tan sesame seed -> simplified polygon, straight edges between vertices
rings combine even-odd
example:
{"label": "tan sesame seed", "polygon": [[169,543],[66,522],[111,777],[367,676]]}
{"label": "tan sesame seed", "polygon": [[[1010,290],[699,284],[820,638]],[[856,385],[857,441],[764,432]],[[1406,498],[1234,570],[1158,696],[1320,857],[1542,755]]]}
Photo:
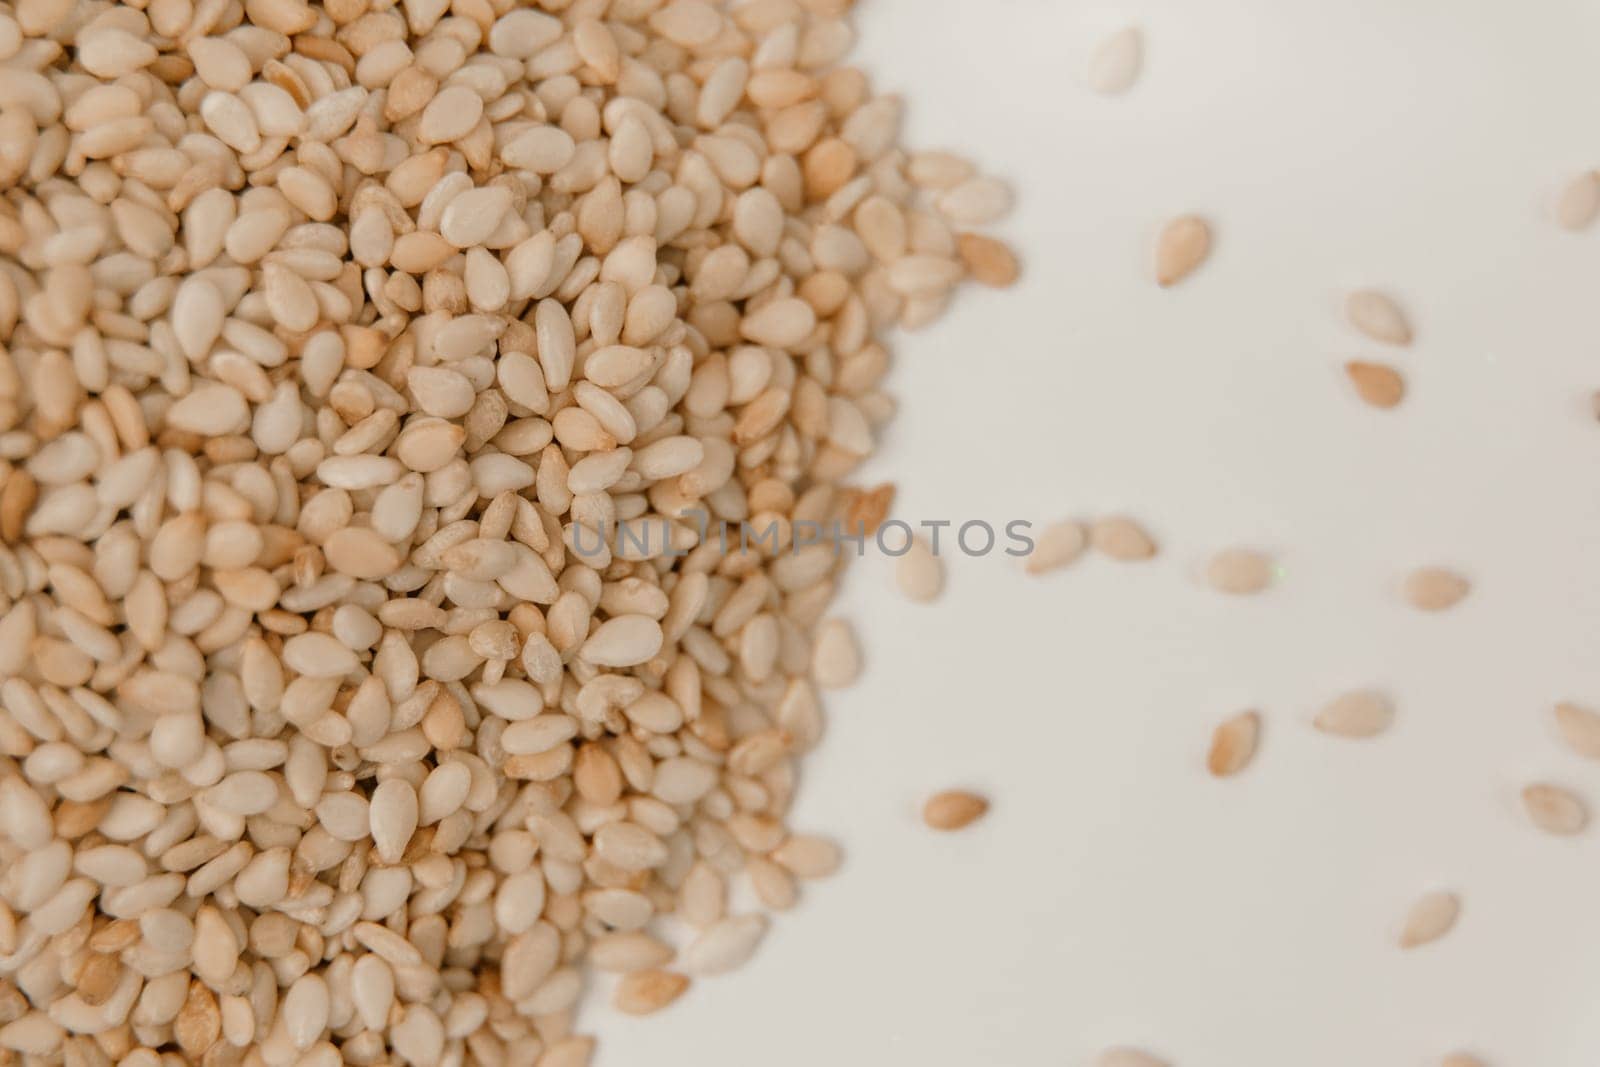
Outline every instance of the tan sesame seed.
{"label": "tan sesame seed", "polygon": [[1400,948],[1413,949],[1436,941],[1448,934],[1455,926],[1460,913],[1461,905],[1460,899],[1453,893],[1440,891],[1427,894],[1414,903],[1408,913],[1399,937]]}
{"label": "tan sesame seed", "polygon": [[1156,254],[1156,281],[1163,287],[1170,287],[1187,278],[1209,257],[1212,246],[1211,229],[1207,222],[1197,216],[1190,215],[1175,219],[1164,226],[1158,239]]}
{"label": "tan sesame seed", "polygon": [[1090,527],[1089,540],[1095,549],[1115,560],[1123,562],[1136,562],[1153,558],[1157,551],[1155,543],[1136,521],[1126,517],[1112,517],[1096,520]]}
{"label": "tan sesame seed", "polygon": [[1470,584],[1466,578],[1451,570],[1437,567],[1424,567],[1413,571],[1405,580],[1404,593],[1407,600],[1412,606],[1422,611],[1439,612],[1448,610],[1462,601],[1470,591]]}
{"label": "tan sesame seed", "polygon": [[923,808],[923,819],[930,828],[942,831],[962,830],[984,816],[989,808],[989,802],[984,798],[971,792],[952,790],[936,794],[928,799]]}
{"label": "tan sesame seed", "polygon": [[1211,587],[1219,592],[1234,595],[1247,595],[1262,592],[1272,584],[1274,567],[1271,559],[1262,553],[1247,549],[1228,549],[1212,557],[1207,566],[1206,577]]}
{"label": "tan sesame seed", "polygon": [[1572,836],[1582,833],[1587,827],[1589,820],[1588,808],[1584,801],[1570,790],[1546,782],[1527,786],[1522,793],[1523,806],[1535,826],[1547,833],[1558,836]]}
{"label": "tan sesame seed", "polygon": [[1353,361],[1346,364],[1346,372],[1359,397],[1370,406],[1382,409],[1392,409],[1400,404],[1405,394],[1405,383],[1398,371],[1386,365],[1360,361]]}
{"label": "tan sesame seed", "polygon": [[1320,711],[1315,720],[1316,729],[1333,735],[1350,738],[1370,738],[1387,731],[1392,723],[1394,715],[1393,707],[1383,695],[1371,690],[1360,690],[1342,694]]}
{"label": "tan sesame seed", "polygon": [[1228,777],[1238,774],[1248,766],[1256,753],[1261,727],[1261,718],[1258,712],[1247,711],[1228,719],[1218,726],[1214,732],[1207,762],[1208,770],[1216,777]]}
{"label": "tan sesame seed", "polygon": [[1086,77],[1087,84],[1095,92],[1105,95],[1121,94],[1130,89],[1138,79],[1142,64],[1142,36],[1137,28],[1127,27],[1111,35],[1097,45],[1092,54]]}
{"label": "tan sesame seed", "polygon": [[1404,313],[1392,298],[1374,290],[1361,290],[1351,294],[1346,300],[1346,315],[1353,326],[1371,339],[1399,346],[1409,345],[1413,339],[1412,329]]}

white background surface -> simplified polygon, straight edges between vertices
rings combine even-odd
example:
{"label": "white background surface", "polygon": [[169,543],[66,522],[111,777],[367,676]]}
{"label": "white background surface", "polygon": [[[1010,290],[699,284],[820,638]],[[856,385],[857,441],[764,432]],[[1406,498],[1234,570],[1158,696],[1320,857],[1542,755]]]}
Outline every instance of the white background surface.
{"label": "white background surface", "polygon": [[[947,595],[932,608],[901,601],[881,560],[855,569],[842,609],[856,619],[870,660],[864,684],[831,700],[829,739],[807,766],[798,824],[842,838],[851,858],[839,878],[812,887],[739,976],[702,983],[669,1014],[643,1022],[596,1017],[605,1067],[1080,1066],[1106,1043],[1139,1043],[1187,1067],[1421,1067],[1460,1047],[1506,1067],[1592,1067],[1600,1058],[1600,840],[1556,841],[1528,829],[1515,801],[1523,783],[1549,778],[1600,802],[1600,770],[1559,747],[1549,713],[1559,698],[1600,705],[1600,436],[1587,397],[1600,383],[1600,231],[1573,238],[1548,222],[1553,191],[1581,168],[1600,164],[1600,6],[1580,0],[1127,0],[862,0],[858,57],[881,87],[909,98],[908,145],[958,148],[1016,183],[1021,208],[1006,229],[1026,258],[1026,282],[1008,294],[969,292],[941,324],[895,343],[902,413],[871,472],[898,481],[900,518],[1048,519],[1125,511],[1145,520],[1164,548],[1156,563],[1130,567],[1093,559],[1041,583],[1002,557],[953,561]],[[1204,270],[1171,292],[1149,282],[1152,237],[1164,219],[1193,210],[1213,220],[1218,247]],[[1370,745],[1320,737],[1308,719],[1342,689],[1384,687],[1400,709],[1395,731]],[[1270,595],[1242,602],[1206,592],[1196,573],[1211,551],[1237,543],[1273,550],[1286,572]],[[1146,33],[1146,73],[1126,98],[1098,98],[1078,83],[1090,47],[1129,22]],[[1343,292],[1372,284],[1401,297],[1419,332],[1413,349],[1384,351],[1340,322]],[[1243,778],[1218,784],[1202,768],[1214,723],[1248,706],[1265,714],[1263,750]],[[1473,576],[1475,595],[1449,617],[1422,617],[1399,603],[1398,578],[1420,563],[1448,563]],[[1463,895],[1461,926],[1443,943],[1405,955],[1392,942],[1408,904],[1435,887]],[[993,816],[967,835],[936,837],[916,821],[926,793],[964,783],[994,795]],[[1393,361],[1413,390],[1398,413],[1376,413],[1355,401],[1339,368],[1357,356]]]}

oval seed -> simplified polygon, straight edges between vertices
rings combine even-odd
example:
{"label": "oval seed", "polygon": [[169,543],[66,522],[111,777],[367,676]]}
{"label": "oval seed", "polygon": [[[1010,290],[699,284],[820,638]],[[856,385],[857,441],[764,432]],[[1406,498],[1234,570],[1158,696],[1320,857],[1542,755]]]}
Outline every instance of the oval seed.
{"label": "oval seed", "polygon": [[825,688],[841,688],[852,684],[859,676],[861,668],[860,655],[852,627],[843,619],[832,619],[824,622],[818,628],[813,650],[811,670],[817,684]]}
{"label": "oval seed", "polygon": [[1573,178],[1562,190],[1557,202],[1555,215],[1557,223],[1564,229],[1574,232],[1585,229],[1600,215],[1600,172],[1588,170]]}
{"label": "oval seed", "polygon": [[1370,738],[1385,732],[1393,722],[1394,709],[1387,699],[1375,691],[1363,690],[1342,694],[1320,711],[1314,721],[1316,728],[1326,733],[1346,738]]}
{"label": "oval seed", "polygon": [[464,249],[481,244],[495,233],[512,204],[511,190],[503,185],[492,185],[466,191],[454,197],[446,207],[440,220],[440,233],[455,247]]}
{"label": "oval seed", "polygon": [[1455,894],[1441,891],[1427,894],[1415,902],[1408,913],[1399,938],[1401,948],[1410,949],[1422,946],[1438,940],[1450,932],[1456,924],[1460,911],[1460,900]]}
{"label": "oval seed", "polygon": [[1458,573],[1439,567],[1424,567],[1412,572],[1405,581],[1404,591],[1407,601],[1417,609],[1430,612],[1440,612],[1452,608],[1467,596],[1470,591],[1470,583]]}
{"label": "oval seed", "polygon": [[1113,95],[1125,92],[1136,82],[1142,66],[1143,48],[1142,36],[1137,28],[1127,27],[1109,36],[1096,47],[1091,57],[1086,77],[1087,84],[1093,91],[1105,95]]}
{"label": "oval seed", "polygon": [[1549,834],[1560,836],[1572,836],[1582,833],[1589,823],[1589,811],[1584,801],[1571,791],[1551,784],[1541,783],[1528,786],[1522,792],[1523,805],[1534,825]]}
{"label": "oval seed", "polygon": [[1248,711],[1231,718],[1219,725],[1214,732],[1207,763],[1208,768],[1215,777],[1227,777],[1240,773],[1253,759],[1258,743],[1261,721],[1258,712]]}
{"label": "oval seed", "polygon": [[1033,552],[1029,557],[1024,569],[1031,575],[1041,575],[1070,565],[1082,555],[1089,543],[1089,536],[1082,524],[1069,520],[1050,525],[1041,532]]}
{"label": "oval seed", "polygon": [[750,914],[728,917],[717,921],[698,934],[682,953],[682,963],[685,970],[694,975],[708,976],[726,973],[743,965],[750,957],[767,930],[768,920],[763,914]]}
{"label": "oval seed", "polygon": [[627,974],[618,983],[612,1004],[619,1010],[629,1015],[646,1015],[662,1010],[683,995],[691,982],[686,975],[658,969],[646,969]]}
{"label": "oval seed", "polygon": [[997,220],[1012,208],[1012,195],[1009,187],[995,178],[979,177],[967,180],[940,194],[937,200],[938,211],[955,224],[965,226],[983,225]]}
{"label": "oval seed", "polygon": [[1261,553],[1246,549],[1229,549],[1219,553],[1208,563],[1206,573],[1208,583],[1217,591],[1232,595],[1247,595],[1261,592],[1272,584],[1274,567],[1270,558]]}
{"label": "oval seed", "polygon": [[1398,371],[1386,365],[1360,361],[1352,361],[1346,364],[1346,372],[1359,397],[1370,406],[1386,410],[1397,407],[1405,396],[1405,383]]}
{"label": "oval seed", "polygon": [[971,792],[952,790],[938,793],[928,799],[923,808],[923,820],[929,827],[942,831],[955,831],[965,828],[985,815],[989,808],[989,802],[984,798]]}
{"label": "oval seed", "polygon": [[1144,561],[1154,557],[1157,551],[1155,543],[1137,522],[1127,517],[1113,517],[1094,521],[1090,530],[1090,542],[1094,548],[1115,560],[1126,562]]}
{"label": "oval seed", "polygon": [[1156,254],[1156,279],[1161,287],[1170,287],[1185,279],[1209,257],[1212,244],[1211,229],[1204,219],[1189,214],[1173,220],[1164,226],[1158,239]]}
{"label": "oval seed", "polygon": [[405,849],[417,827],[419,818],[419,806],[416,793],[410,784],[402,779],[395,778],[382,782],[372,794],[369,809],[370,828],[375,851],[383,862],[392,864],[400,862]]}
{"label": "oval seed", "polygon": [[647,662],[661,650],[663,635],[659,624],[653,619],[639,615],[627,615],[606,621],[585,642],[581,651],[583,658],[599,666],[623,667],[636,665]]}
{"label": "oval seed", "polygon": [[1352,325],[1361,332],[1375,340],[1399,346],[1409,345],[1413,339],[1412,328],[1397,303],[1387,295],[1373,290],[1362,290],[1353,293],[1347,298],[1346,313]]}
{"label": "oval seed", "polygon": [[1020,276],[1021,268],[1015,253],[1004,242],[979,234],[963,233],[957,236],[958,251],[967,271],[975,281],[986,286],[997,288],[1006,288],[1014,285]]}
{"label": "oval seed", "polygon": [[417,133],[421,143],[432,145],[457,141],[466,136],[476,126],[483,114],[483,100],[476,92],[466,86],[454,85],[442,89],[423,110]]}
{"label": "oval seed", "polygon": [[896,582],[904,596],[916,603],[929,603],[937,599],[943,588],[944,582],[943,564],[922,536],[913,536],[907,550],[896,562],[895,569]]}
{"label": "oval seed", "polygon": [[1569,703],[1563,703],[1556,706],[1555,715],[1560,735],[1569,748],[1576,753],[1591,759],[1600,760],[1600,714]]}
{"label": "oval seed", "polygon": [[329,1016],[329,991],[323,977],[311,972],[296,979],[285,995],[280,1009],[289,1038],[296,1049],[305,1050],[315,1043],[327,1027]]}
{"label": "oval seed", "polygon": [[826,877],[836,872],[842,861],[842,854],[838,845],[831,841],[809,835],[793,835],[770,854],[772,859],[800,878],[811,879]]}

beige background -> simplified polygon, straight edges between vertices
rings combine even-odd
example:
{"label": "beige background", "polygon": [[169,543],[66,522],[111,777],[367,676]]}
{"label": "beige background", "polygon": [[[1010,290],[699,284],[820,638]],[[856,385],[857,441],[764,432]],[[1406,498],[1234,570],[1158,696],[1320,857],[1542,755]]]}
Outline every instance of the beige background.
{"label": "beige background", "polygon": [[[1140,1042],[1187,1067],[1422,1067],[1461,1045],[1504,1067],[1589,1067],[1600,1059],[1600,831],[1574,843],[1538,837],[1520,819],[1515,792],[1534,777],[1577,787],[1600,809],[1600,771],[1557,746],[1548,708],[1562,697],[1600,705],[1600,430],[1587,405],[1600,380],[1600,231],[1573,238],[1548,223],[1551,195],[1577,169],[1600,164],[1600,6],[1575,0],[1129,0],[861,0],[861,57],[881,87],[908,95],[910,144],[959,147],[1017,182],[1023,206],[1008,228],[1028,261],[1026,285],[1008,295],[970,293],[933,331],[900,340],[895,384],[904,410],[874,471],[901,483],[901,517],[1009,520],[1125,510],[1145,518],[1165,548],[1157,563],[1128,569],[1095,560],[1045,582],[1026,581],[1007,559],[954,560],[947,596],[931,609],[899,600],[882,565],[860,566],[847,594],[870,658],[865,683],[831,703],[831,736],[808,770],[799,824],[841,836],[852,857],[838,880],[811,888],[744,973],[702,984],[667,1016],[641,1023],[598,1016],[605,1067],[1081,1066],[1106,1042]],[[1148,282],[1151,238],[1164,218],[1191,210],[1214,220],[1219,247],[1201,274],[1171,293]],[[1382,685],[1400,707],[1394,733],[1370,745],[1317,736],[1307,720],[1341,688]],[[1247,603],[1206,593],[1195,574],[1209,552],[1235,543],[1277,551],[1287,573],[1275,593]],[[1077,84],[1091,44],[1130,21],[1146,31],[1146,74],[1126,98],[1101,99]],[[1389,354],[1340,323],[1344,288],[1387,286],[1410,308],[1420,341]],[[1219,786],[1200,769],[1211,725],[1245,706],[1261,708],[1268,726],[1258,764],[1241,780]],[[1471,573],[1476,595],[1451,617],[1422,618],[1399,605],[1395,584],[1409,566],[1436,561]],[[963,782],[993,791],[994,816],[966,837],[934,838],[914,818],[925,792]],[[1463,923],[1445,943],[1408,955],[1391,946],[1408,902],[1434,887],[1463,894]],[[1414,390],[1401,412],[1382,416],[1355,403],[1339,369],[1349,357],[1392,358]]]}

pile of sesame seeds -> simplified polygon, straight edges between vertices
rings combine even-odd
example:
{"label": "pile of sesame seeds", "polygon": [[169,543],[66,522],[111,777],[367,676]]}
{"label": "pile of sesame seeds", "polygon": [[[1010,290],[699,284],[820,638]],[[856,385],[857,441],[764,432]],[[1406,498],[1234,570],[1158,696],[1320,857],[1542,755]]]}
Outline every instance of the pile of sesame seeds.
{"label": "pile of sesame seeds", "polygon": [[[754,953],[769,919],[841,862],[836,845],[786,826],[799,761],[823,730],[818,690],[850,683],[860,666],[849,625],[826,616],[841,560],[828,546],[787,552],[794,522],[882,519],[886,497],[846,487],[887,418],[885,331],[932,322],[965,280],[1009,286],[1017,259],[978,228],[1009,210],[1008,189],[953,155],[899,150],[901,105],[848,65],[850,0],[539,0],[152,0],[147,4],[23,0],[0,6],[0,830],[0,1058],[91,1064],[477,1064],[579,1067],[594,1049],[576,1018],[585,991],[599,986],[624,1012],[651,1013]],[[775,526],[776,543],[734,546],[698,536],[694,515]],[[655,538],[615,537],[624,520]]]}

